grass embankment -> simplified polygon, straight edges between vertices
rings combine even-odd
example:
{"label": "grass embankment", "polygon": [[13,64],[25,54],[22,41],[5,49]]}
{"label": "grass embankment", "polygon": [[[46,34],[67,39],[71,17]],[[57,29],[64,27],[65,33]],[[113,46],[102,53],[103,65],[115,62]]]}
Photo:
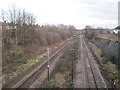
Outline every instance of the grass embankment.
{"label": "grass embankment", "polygon": [[[9,68],[8,71],[5,72],[4,70],[4,73],[2,74],[3,82],[7,81],[7,80],[10,80],[17,76],[22,72],[33,66],[34,64],[36,64],[37,62],[40,61],[44,54],[44,53],[40,53],[39,54],[33,57],[32,57],[32,59],[27,59],[24,63],[21,63],[19,62],[19,63],[14,64],[8,67]],[[6,80],[6,79],[8,79]],[[5,81],[4,80],[5,80]]]}
{"label": "grass embankment", "polygon": [[[50,48],[51,53],[52,52],[58,48],[59,46],[65,42],[66,42],[66,40],[62,40],[54,44],[50,45],[49,45],[42,47],[42,49],[35,50],[37,51],[31,55],[30,53],[29,57],[21,59],[22,58],[18,59],[14,57],[16,57],[19,55],[15,55],[10,58],[11,59],[13,63],[9,63],[11,64],[5,68],[1,77],[3,81],[3,83],[5,83],[11,80],[13,80],[17,77],[21,77],[20,76],[25,74],[22,73],[24,73],[29,69],[36,64],[36,63],[41,62],[42,59],[46,53],[44,50],[44,49],[49,48]],[[21,52],[19,50],[15,49],[15,54]]]}
{"label": "grass embankment", "polygon": [[111,60],[108,60],[104,53],[100,50],[102,49],[100,49],[94,44],[90,42],[89,43],[91,47],[98,59],[98,61],[102,67],[105,72],[107,76],[110,80],[115,86],[120,88],[120,79],[119,74],[120,76],[120,70],[118,70],[117,66],[111,62],[109,61]]}

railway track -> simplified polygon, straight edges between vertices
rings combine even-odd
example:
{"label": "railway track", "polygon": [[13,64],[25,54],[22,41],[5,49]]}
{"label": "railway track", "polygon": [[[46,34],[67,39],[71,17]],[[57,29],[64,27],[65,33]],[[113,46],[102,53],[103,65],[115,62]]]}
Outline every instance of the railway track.
{"label": "railway track", "polygon": [[[38,78],[47,68],[47,61],[40,67],[39,65],[34,71],[33,69],[33,73],[31,70],[30,74],[27,74],[24,79],[21,80],[15,83],[14,85],[8,87],[11,88],[30,88],[31,86]],[[52,63],[53,63],[55,58],[59,55],[61,54],[59,53],[63,53],[62,52],[66,46],[70,44],[73,40],[73,38],[71,38],[68,42],[63,45],[62,46],[62,47],[57,50],[54,54],[50,56],[49,61],[50,61],[50,65],[52,65]]]}
{"label": "railway track", "polygon": [[99,69],[97,64],[94,59],[94,57],[93,57],[91,52],[90,51],[84,38],[85,37],[81,37],[81,39],[82,45],[81,43],[82,47],[82,51],[83,49],[82,53],[85,54],[83,56],[84,70],[85,71],[84,74],[85,74],[84,78],[85,82],[84,81],[86,88],[92,89],[93,88],[98,88],[96,89],[101,88],[105,88],[107,90],[107,86],[105,81]]}

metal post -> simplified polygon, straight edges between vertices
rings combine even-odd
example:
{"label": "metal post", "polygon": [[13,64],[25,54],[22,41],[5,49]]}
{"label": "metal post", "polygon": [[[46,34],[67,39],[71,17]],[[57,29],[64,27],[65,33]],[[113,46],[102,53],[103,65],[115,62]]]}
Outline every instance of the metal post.
{"label": "metal post", "polygon": [[72,85],[73,83],[73,66],[74,68],[73,63],[73,58],[72,61]]}
{"label": "metal post", "polygon": [[48,66],[47,64],[48,70],[48,83],[50,80],[50,66],[49,57],[50,51],[49,53],[49,48],[47,48],[47,55],[48,59],[47,57]]}

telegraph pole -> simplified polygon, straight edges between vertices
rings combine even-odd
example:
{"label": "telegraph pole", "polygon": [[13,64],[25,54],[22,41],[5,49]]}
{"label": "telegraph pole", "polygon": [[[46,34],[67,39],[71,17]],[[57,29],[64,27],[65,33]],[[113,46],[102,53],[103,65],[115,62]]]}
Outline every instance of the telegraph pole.
{"label": "telegraph pole", "polygon": [[48,74],[48,83],[50,80],[50,63],[49,58],[50,52],[48,47],[47,50],[47,62]]}

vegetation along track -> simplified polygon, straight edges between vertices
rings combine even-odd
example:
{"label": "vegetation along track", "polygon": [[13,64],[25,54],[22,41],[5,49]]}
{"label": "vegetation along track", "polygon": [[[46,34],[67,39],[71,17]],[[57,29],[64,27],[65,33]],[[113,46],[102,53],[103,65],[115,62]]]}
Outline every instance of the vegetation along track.
{"label": "vegetation along track", "polygon": [[84,55],[84,64],[85,78],[86,87],[89,88],[106,88],[107,90],[107,86],[105,81],[99,69],[97,64],[94,59],[94,58],[91,53],[84,38],[85,37],[81,37],[82,47]]}
{"label": "vegetation along track", "polygon": [[[45,72],[43,71],[47,69],[47,60],[42,66],[37,68],[33,71],[35,73],[29,74],[28,75],[25,79],[24,77],[24,80],[18,81],[19,82],[14,85],[10,87],[14,88],[29,88],[32,84],[32,83],[36,82],[34,81],[38,79],[38,77],[43,73],[41,72]],[[50,56],[49,61],[50,59],[50,63],[51,65],[54,60],[64,49],[65,48],[75,39],[71,38],[68,42],[61,46],[62,47],[58,49],[54,54]]]}

